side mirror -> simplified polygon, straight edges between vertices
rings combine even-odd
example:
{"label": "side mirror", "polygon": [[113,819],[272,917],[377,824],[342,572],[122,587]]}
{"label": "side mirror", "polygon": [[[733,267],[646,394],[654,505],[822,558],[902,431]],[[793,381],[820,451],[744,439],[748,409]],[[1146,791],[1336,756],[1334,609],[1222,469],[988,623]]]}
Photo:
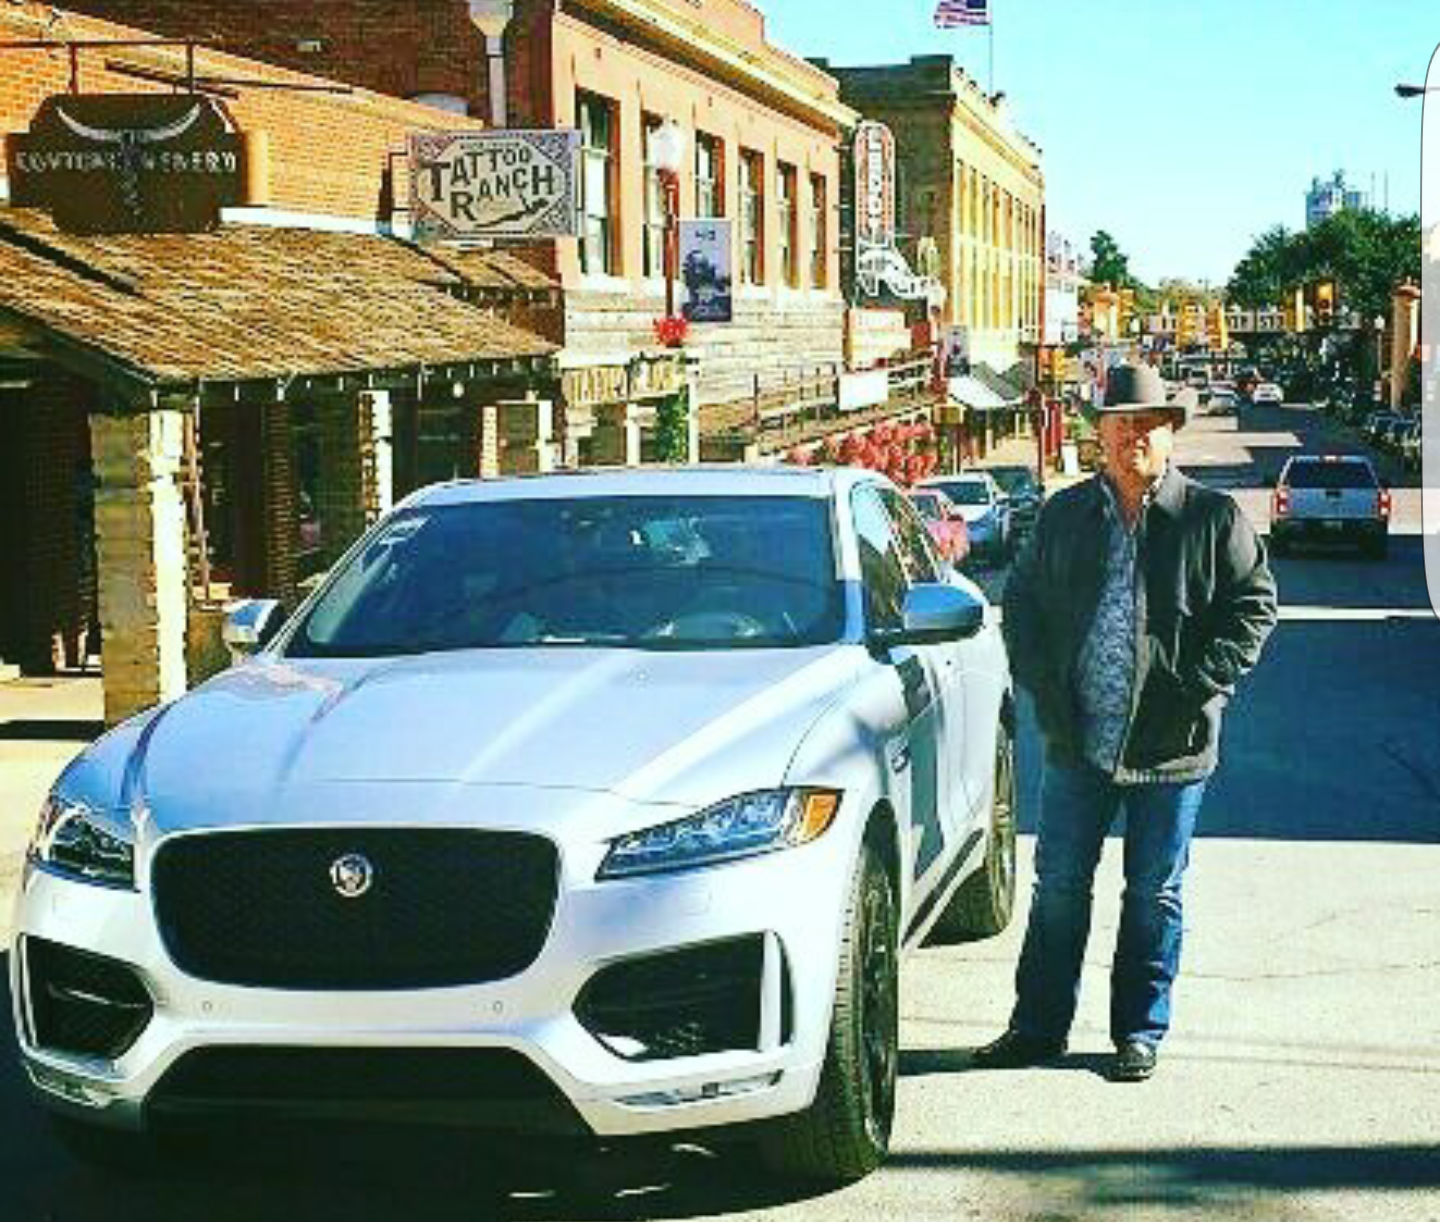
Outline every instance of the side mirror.
{"label": "side mirror", "polygon": [[948,584],[929,583],[913,586],[907,594],[903,609],[903,629],[888,635],[884,642],[888,645],[909,644],[913,645],[942,643],[973,637],[984,625],[986,602],[965,590]]}
{"label": "side mirror", "polygon": [[262,649],[276,634],[285,621],[286,616],[280,601],[268,599],[250,599],[231,604],[227,609],[222,629],[222,640],[231,657],[232,664],[239,663]]}

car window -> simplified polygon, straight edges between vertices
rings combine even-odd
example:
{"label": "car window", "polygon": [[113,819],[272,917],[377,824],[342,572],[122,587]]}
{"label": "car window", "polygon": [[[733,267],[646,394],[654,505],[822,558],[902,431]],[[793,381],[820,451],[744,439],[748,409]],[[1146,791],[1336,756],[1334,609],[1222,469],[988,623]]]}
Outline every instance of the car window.
{"label": "car window", "polygon": [[860,563],[867,629],[897,629],[903,626],[903,606],[908,584],[899,544],[886,511],[874,487],[860,487],[852,494],[852,510]]}
{"label": "car window", "polygon": [[387,521],[331,581],[286,648],[295,656],[382,656],[481,648],[590,645],[662,649],[795,646],[833,642],[843,631],[843,594],[835,566],[828,501],[807,497],[708,496],[586,497],[481,502],[411,510]]}
{"label": "car window", "polygon": [[939,521],[945,518],[943,499],[939,494],[928,494],[915,492],[910,494],[910,500],[920,515],[927,521]]}
{"label": "car window", "polygon": [[1292,461],[1283,481],[1291,489],[1339,489],[1372,488],[1378,483],[1368,463],[1360,462],[1350,462]]}
{"label": "car window", "polygon": [[891,515],[907,576],[911,583],[933,583],[940,580],[940,568],[932,546],[929,534],[913,508],[903,495],[886,488],[881,493],[882,500]]}
{"label": "car window", "polygon": [[991,499],[987,484],[980,479],[946,481],[935,485],[956,504],[973,506],[989,504]]}

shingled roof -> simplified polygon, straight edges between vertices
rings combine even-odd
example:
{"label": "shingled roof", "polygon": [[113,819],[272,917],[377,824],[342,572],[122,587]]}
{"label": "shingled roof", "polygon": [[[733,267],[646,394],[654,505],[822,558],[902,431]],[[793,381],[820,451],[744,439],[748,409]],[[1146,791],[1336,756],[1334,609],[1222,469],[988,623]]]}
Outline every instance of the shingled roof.
{"label": "shingled roof", "polygon": [[407,242],[381,236],[230,224],[208,234],[81,237],[60,233],[46,214],[26,209],[0,209],[0,313],[36,326],[59,352],[85,352],[141,387],[401,370],[454,363],[548,358],[557,346],[463,299],[477,295],[528,295],[556,288],[541,272],[501,252],[468,252],[462,257],[436,255]]}

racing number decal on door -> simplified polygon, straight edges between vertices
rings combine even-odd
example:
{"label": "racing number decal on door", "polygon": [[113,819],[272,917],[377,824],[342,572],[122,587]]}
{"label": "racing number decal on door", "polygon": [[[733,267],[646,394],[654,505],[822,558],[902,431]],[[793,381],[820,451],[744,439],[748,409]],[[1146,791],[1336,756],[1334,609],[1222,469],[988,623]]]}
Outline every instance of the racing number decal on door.
{"label": "racing number decal on door", "polygon": [[939,819],[938,764],[938,736],[935,721],[934,695],[924,665],[918,656],[912,655],[898,665],[908,717],[907,736],[901,759],[908,760],[910,779],[910,811],[917,842],[913,871],[916,878],[920,878],[941,854],[944,844],[943,834]]}

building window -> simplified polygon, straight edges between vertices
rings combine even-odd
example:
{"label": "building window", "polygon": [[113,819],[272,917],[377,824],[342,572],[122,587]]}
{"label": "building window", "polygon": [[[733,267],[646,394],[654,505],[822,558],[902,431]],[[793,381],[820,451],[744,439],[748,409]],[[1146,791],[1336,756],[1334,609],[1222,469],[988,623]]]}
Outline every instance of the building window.
{"label": "building window", "polygon": [[643,135],[644,208],[643,221],[643,275],[655,279],[664,275],[665,212],[664,190],[659,171],[653,160],[652,138],[663,122],[658,115],[645,114],[642,121]]}
{"label": "building window", "polygon": [[697,133],[695,158],[696,200],[696,217],[703,219],[724,217],[723,174],[723,149],[720,139],[704,133]]}
{"label": "building window", "polygon": [[828,200],[827,181],[822,174],[812,174],[810,178],[811,190],[811,218],[810,231],[812,242],[811,250],[810,283],[813,288],[823,289],[828,287]]}
{"label": "building window", "polygon": [[798,285],[797,235],[798,211],[796,195],[797,175],[794,167],[780,162],[777,167],[777,196],[779,261],[782,283],[791,288]]}
{"label": "building window", "polygon": [[582,273],[605,274],[614,270],[614,232],[612,186],[613,140],[615,128],[613,103],[598,96],[582,92],[577,94],[576,110],[581,139],[581,214],[580,259]]}
{"label": "building window", "polygon": [[763,254],[763,229],[764,207],[763,184],[763,156],[757,152],[742,150],[740,154],[738,185],[739,191],[741,254],[741,283],[762,284],[764,277]]}

